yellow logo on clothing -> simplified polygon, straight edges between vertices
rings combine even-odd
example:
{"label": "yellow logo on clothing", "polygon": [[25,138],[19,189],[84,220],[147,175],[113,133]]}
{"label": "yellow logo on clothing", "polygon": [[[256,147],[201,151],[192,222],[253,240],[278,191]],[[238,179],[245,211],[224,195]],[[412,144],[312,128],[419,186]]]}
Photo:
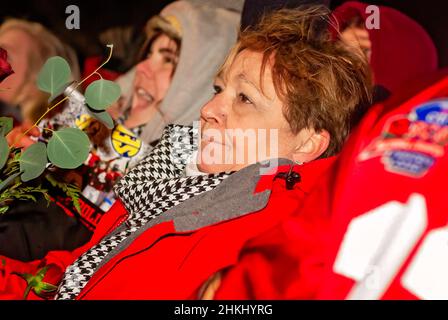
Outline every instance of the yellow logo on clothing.
{"label": "yellow logo on clothing", "polygon": [[142,144],[141,140],[137,137],[130,131],[123,126],[119,124],[113,129],[112,135],[112,144],[116,152],[125,157],[129,157],[130,158],[135,156],[140,150]]}
{"label": "yellow logo on clothing", "polygon": [[77,117],[75,121],[75,124],[79,129],[84,131],[87,127],[89,127],[93,119],[90,115],[86,114],[82,114],[82,115]]}

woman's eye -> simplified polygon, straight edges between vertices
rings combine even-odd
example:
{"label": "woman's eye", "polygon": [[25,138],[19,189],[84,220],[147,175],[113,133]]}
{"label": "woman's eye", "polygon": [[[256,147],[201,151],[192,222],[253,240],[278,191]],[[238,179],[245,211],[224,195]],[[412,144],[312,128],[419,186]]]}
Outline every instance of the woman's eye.
{"label": "woman's eye", "polygon": [[213,86],[214,92],[215,96],[216,95],[222,92],[222,88],[220,86],[216,85]]}
{"label": "woman's eye", "polygon": [[169,63],[174,64],[174,62],[175,62],[173,58],[169,57],[164,57],[164,63]]}
{"label": "woman's eye", "polygon": [[241,93],[240,92],[239,97],[240,101],[246,104],[252,104],[252,102],[245,94]]}

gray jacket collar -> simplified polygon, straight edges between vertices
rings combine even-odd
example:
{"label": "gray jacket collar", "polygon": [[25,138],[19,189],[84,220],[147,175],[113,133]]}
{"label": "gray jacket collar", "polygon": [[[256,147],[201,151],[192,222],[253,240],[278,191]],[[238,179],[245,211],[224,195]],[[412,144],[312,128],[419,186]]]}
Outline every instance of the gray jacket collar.
{"label": "gray jacket collar", "polygon": [[[259,163],[247,167],[233,174],[214,189],[197,196],[184,202],[168,211],[165,215],[171,217],[174,223],[176,231],[181,232],[192,231],[207,226],[228,220],[254,212],[258,211],[266,207],[268,201],[272,190],[267,190],[257,193],[254,192],[260,179],[263,166]],[[290,160],[283,159],[277,159],[277,165],[293,164]]]}

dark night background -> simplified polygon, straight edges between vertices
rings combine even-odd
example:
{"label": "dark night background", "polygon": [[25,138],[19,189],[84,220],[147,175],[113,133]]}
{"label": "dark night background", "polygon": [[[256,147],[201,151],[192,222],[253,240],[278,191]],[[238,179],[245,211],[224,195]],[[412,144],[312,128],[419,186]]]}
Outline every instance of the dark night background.
{"label": "dark night background", "polygon": [[[26,18],[40,22],[51,29],[66,42],[72,45],[77,51],[81,58],[86,56],[100,53],[102,49],[97,40],[98,33],[112,26],[119,26],[134,25],[140,29],[149,17],[157,13],[167,4],[172,1],[166,0],[135,0],[121,1],[99,0],[82,1],[76,0],[18,0],[14,1],[2,2],[0,18],[13,17]],[[448,67],[448,41],[446,33],[448,29],[448,1],[438,0],[385,0],[381,1],[374,0],[370,1],[363,1],[371,4],[386,5],[395,8],[413,18],[425,28],[432,38],[439,52],[440,67]],[[81,18],[81,30],[66,30],[65,21],[68,16],[65,12],[65,8],[72,3],[80,8]],[[341,4],[345,0],[332,0],[331,7],[333,8]]]}

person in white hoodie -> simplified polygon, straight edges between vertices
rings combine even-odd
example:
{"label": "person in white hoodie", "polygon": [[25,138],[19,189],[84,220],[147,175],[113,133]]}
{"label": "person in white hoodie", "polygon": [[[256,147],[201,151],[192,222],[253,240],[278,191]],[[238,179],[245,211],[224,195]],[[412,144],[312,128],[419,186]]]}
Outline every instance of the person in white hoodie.
{"label": "person in white hoodie", "polygon": [[236,42],[243,0],[223,1],[184,0],[176,1],[165,7],[159,15],[152,18],[148,21],[145,31],[147,38],[141,52],[141,62],[129,72],[117,81],[122,88],[123,96],[119,104],[109,110],[115,118],[122,119],[123,124],[129,129],[139,128],[140,137],[146,143],[150,144],[158,140],[165,126],[169,124],[189,125],[199,118],[199,108],[213,96],[213,79],[233,44]]}
{"label": "person in white hoodie", "polygon": [[[82,178],[81,223],[77,223],[73,217],[68,216],[55,205],[51,204],[52,211],[43,205],[15,209],[29,211],[31,219],[14,219],[13,208],[10,215],[11,220],[3,220],[3,226],[7,225],[9,231],[4,233],[5,239],[12,234],[18,235],[17,229],[27,230],[15,240],[14,250],[0,247],[0,253],[22,260],[33,260],[41,257],[50,250],[72,250],[73,244],[67,245],[67,235],[74,239],[78,246],[91,238],[88,230],[94,230],[103,213],[114,201],[114,193],[110,190],[117,178],[123,175],[147,153],[161,136],[165,126],[169,123],[189,125],[200,117],[200,108],[214,95],[213,84],[214,78],[225,58],[237,39],[243,0],[228,0],[223,4],[218,0],[179,0],[166,6],[159,15],[150,19],[145,30],[147,39],[142,49],[141,62],[118,82],[122,85],[123,98],[118,108],[112,110],[117,123],[112,131],[106,131],[105,140],[106,148],[94,148],[87,163],[93,173],[106,164],[108,171],[103,173],[107,181],[103,186],[95,185],[94,179],[83,170],[71,170],[70,175],[76,174]],[[73,98],[65,115],[59,114],[58,118],[64,121],[65,126],[88,126],[88,121],[83,112],[82,102]],[[67,211],[77,215],[76,209],[62,200],[59,204]]]}
{"label": "person in white hoodie", "polygon": [[140,62],[129,72],[118,80],[122,90],[122,97],[109,111],[118,124],[110,133],[106,131],[106,135],[100,134],[96,126],[92,126],[88,117],[78,119],[77,124],[81,129],[92,128],[91,140],[96,147],[92,152],[93,156],[89,164],[94,175],[97,167],[105,163],[108,168],[116,168],[115,172],[109,172],[114,181],[105,186],[83,181],[83,195],[103,211],[107,211],[113,203],[115,196],[112,190],[114,182],[140,161],[157,143],[164,129],[168,124],[189,125],[200,118],[199,108],[213,97],[213,80],[230,49],[236,41],[241,17],[242,0],[233,0],[224,4],[217,0],[212,1],[196,0],[181,0],[172,3],[163,9],[160,14],[149,19],[145,28],[146,40],[140,51]]}

